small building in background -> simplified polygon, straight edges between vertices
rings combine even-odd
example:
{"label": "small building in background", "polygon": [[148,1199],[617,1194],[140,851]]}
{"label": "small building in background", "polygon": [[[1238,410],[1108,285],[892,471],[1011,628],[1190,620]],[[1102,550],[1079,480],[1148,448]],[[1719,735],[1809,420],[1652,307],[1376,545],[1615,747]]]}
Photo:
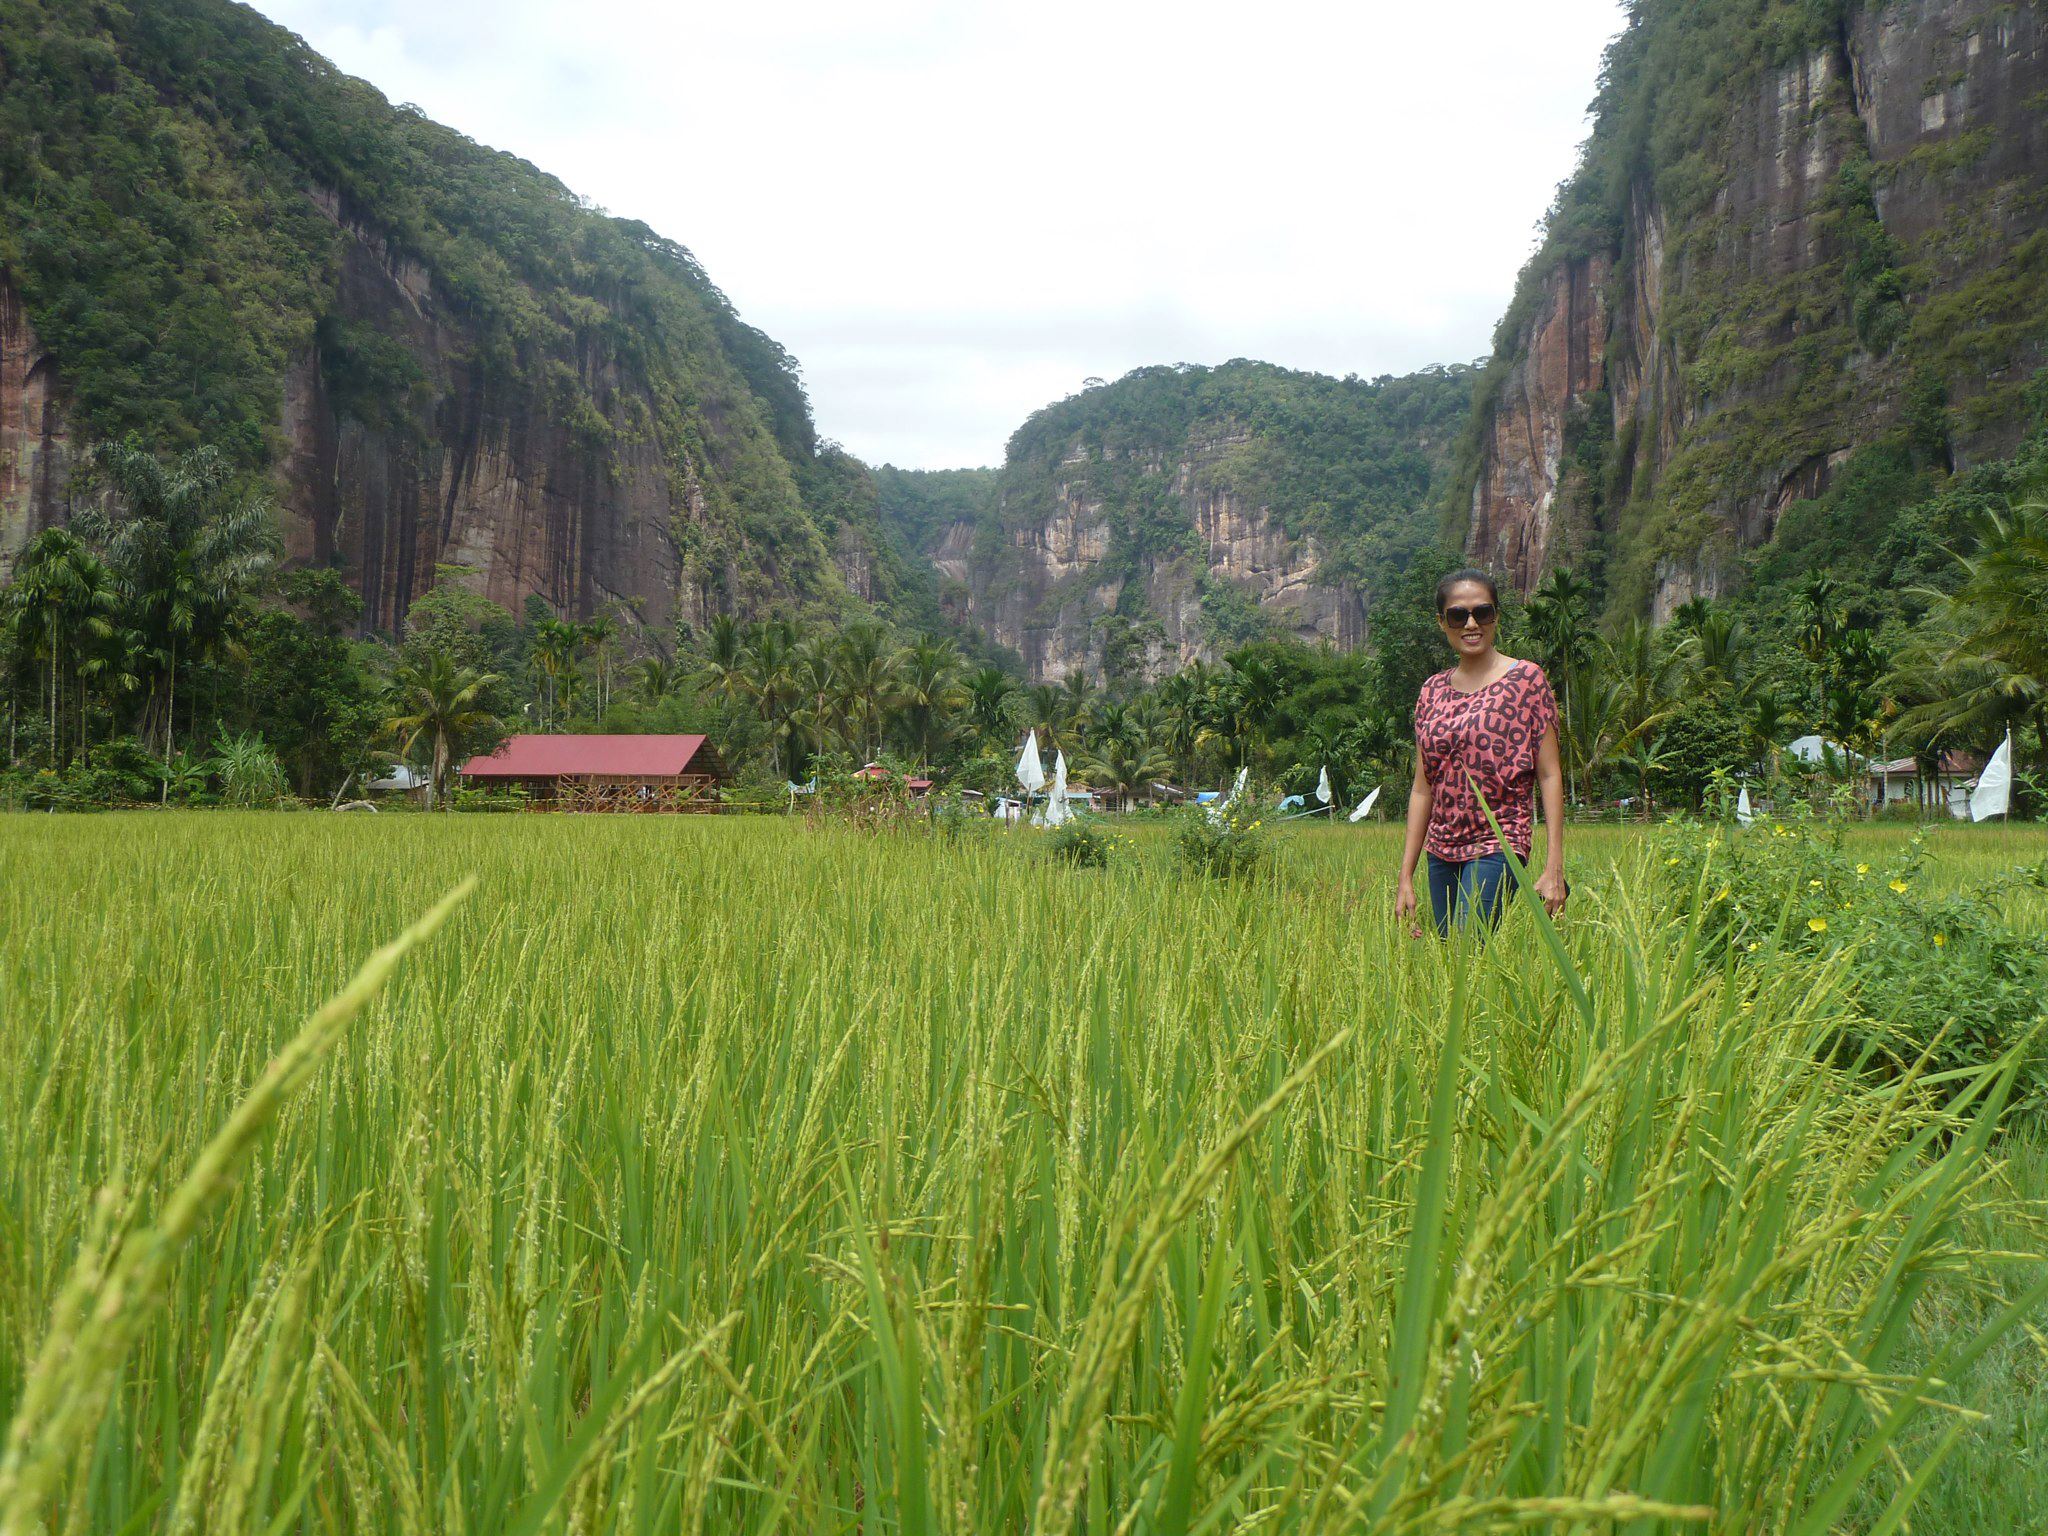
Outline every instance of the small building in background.
{"label": "small building in background", "polygon": [[1967,818],[1969,792],[1983,766],[1983,759],[1975,754],[1950,749],[1941,753],[1933,777],[1922,778],[1920,763],[1912,756],[1867,765],[1872,805],[1880,807],[1912,803],[1928,810],[1946,808],[1955,818]]}
{"label": "small building in background", "polygon": [[[888,768],[878,762],[869,762],[852,775],[856,780],[873,783],[886,783],[896,777]],[[920,776],[905,776],[902,781],[906,790],[913,796],[921,796],[926,794],[934,787],[931,778]]]}
{"label": "small building in background", "polygon": [[364,786],[367,791],[386,794],[399,794],[409,801],[424,802],[428,785],[427,774],[403,762],[390,764],[388,773],[365,780]]}
{"label": "small building in background", "polygon": [[474,757],[458,771],[464,783],[474,786],[521,786],[539,806],[589,810],[681,810],[709,808],[730,774],[704,735],[641,734],[637,735],[516,735],[491,754]]}

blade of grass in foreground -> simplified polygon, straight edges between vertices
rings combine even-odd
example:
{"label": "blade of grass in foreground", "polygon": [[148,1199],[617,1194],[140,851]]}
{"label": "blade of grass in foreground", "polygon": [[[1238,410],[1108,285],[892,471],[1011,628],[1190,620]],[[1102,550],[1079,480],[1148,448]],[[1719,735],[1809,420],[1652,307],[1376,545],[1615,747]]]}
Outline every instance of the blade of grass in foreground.
{"label": "blade of grass in foreground", "polygon": [[476,886],[473,875],[453,889],[411,927],[371,955],[347,985],[316,1012],[278,1055],[170,1195],[153,1227],[122,1237],[110,1216],[115,1204],[111,1192],[101,1194],[102,1220],[80,1253],[28,1377],[0,1459],[0,1536],[28,1536],[43,1529],[43,1510],[93,1443],[126,1354],[162,1297],[172,1265],[204,1216],[227,1193],[264,1128],[383,985],[409,950],[431,937]]}

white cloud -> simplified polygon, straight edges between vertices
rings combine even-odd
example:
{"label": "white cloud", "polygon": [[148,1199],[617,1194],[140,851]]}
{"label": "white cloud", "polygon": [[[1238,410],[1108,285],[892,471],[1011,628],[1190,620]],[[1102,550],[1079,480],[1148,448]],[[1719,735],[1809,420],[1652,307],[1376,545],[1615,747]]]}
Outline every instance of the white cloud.
{"label": "white cloud", "polygon": [[807,0],[762,4],[525,0],[256,0],[342,67],[476,139],[524,156],[610,211],[638,218],[692,249],[746,317],[801,360],[821,430],[869,459],[930,466],[999,461],[1007,434],[1046,401],[1142,364],[1252,356],[1292,366],[1373,375],[1480,355],[1557,183],[1570,169],[1605,41],[1622,22],[1617,0],[1477,1],[1454,10],[1383,3],[1276,3],[1256,15],[1212,1],[1048,0],[1029,8],[898,0],[855,6]]}

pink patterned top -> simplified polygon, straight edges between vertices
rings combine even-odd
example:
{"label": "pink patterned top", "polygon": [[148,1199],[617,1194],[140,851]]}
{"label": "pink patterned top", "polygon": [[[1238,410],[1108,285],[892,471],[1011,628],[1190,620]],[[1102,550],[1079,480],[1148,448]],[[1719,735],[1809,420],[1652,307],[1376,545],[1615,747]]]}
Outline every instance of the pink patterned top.
{"label": "pink patterned top", "polygon": [[1440,859],[1463,862],[1497,850],[1499,845],[1474,793],[1474,780],[1519,858],[1529,859],[1533,833],[1533,794],[1539,746],[1545,731],[1557,725],[1559,711],[1544,669],[1530,660],[1516,660],[1500,679],[1471,693],[1462,693],[1451,685],[1454,668],[1430,677],[1419,692],[1414,720],[1417,745],[1433,798],[1424,849]]}

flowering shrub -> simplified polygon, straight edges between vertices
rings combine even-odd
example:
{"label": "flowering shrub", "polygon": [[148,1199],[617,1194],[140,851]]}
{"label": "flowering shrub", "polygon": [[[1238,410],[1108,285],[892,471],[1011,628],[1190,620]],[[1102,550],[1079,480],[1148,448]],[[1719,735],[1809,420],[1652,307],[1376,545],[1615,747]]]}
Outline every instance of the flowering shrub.
{"label": "flowering shrub", "polygon": [[1092,816],[1078,815],[1065,823],[1046,832],[1042,843],[1048,854],[1077,868],[1106,868],[1112,861],[1133,851],[1134,846],[1129,839],[1116,836]]}
{"label": "flowering shrub", "polygon": [[[1675,910],[1689,910],[1696,894],[1702,905],[1704,938],[1718,948],[1733,948],[1739,965],[1762,966],[1854,948],[1848,979],[1859,1022],[1842,1047],[1851,1060],[1873,1043],[1879,1055],[1901,1069],[1930,1051],[1929,1074],[1993,1062],[2022,1040],[2048,1005],[2048,942],[2013,929],[1983,892],[1936,896],[1925,893],[1926,831],[1889,853],[1845,851],[1842,820],[1795,814],[1740,829],[1699,822],[1677,822],[1668,834],[1661,866]],[[2014,1101],[2048,1109],[2048,1055],[2037,1044],[2023,1068]]]}
{"label": "flowering shrub", "polygon": [[1261,872],[1272,859],[1271,835],[1264,825],[1263,810],[1249,797],[1242,797],[1228,808],[1212,812],[1211,808],[1192,808],[1176,814],[1175,849],[1182,866],[1192,872],[1215,878],[1245,878]]}

